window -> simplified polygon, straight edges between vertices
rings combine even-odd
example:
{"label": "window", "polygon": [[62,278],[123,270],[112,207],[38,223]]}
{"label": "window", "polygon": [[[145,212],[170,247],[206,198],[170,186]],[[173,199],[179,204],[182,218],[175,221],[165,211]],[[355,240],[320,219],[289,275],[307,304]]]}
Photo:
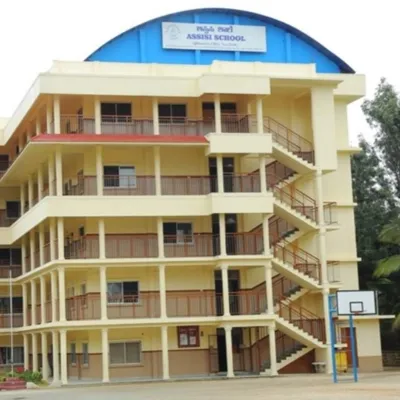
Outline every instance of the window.
{"label": "window", "polygon": [[[8,314],[11,312],[10,305],[10,301],[9,297],[0,297],[0,314]],[[22,313],[22,301],[23,303],[22,297],[13,297],[12,303],[13,309],[13,313]]]}
{"label": "window", "polygon": [[0,154],[0,171],[6,171],[9,166],[9,156],[6,154]]}
{"label": "window", "polygon": [[141,346],[141,342],[135,342],[113,343],[110,343],[109,347],[110,353],[110,364],[137,364],[141,362],[141,353],[142,351]]}
{"label": "window", "polygon": [[89,364],[89,356],[88,343],[82,343],[82,362],[84,366],[88,366]]}
{"label": "window", "polygon": [[164,243],[180,244],[189,243],[193,243],[193,232],[191,223],[177,223],[173,222],[173,223],[168,222],[163,224]]}
{"label": "window", "polygon": [[0,347],[0,364],[6,365],[11,364],[11,360],[14,364],[23,364],[24,362],[24,356],[23,347],[14,347],[13,350],[13,359],[12,361],[11,358],[11,348],[9,347]]}
{"label": "window", "polygon": [[76,343],[71,343],[70,346],[70,364],[75,365],[76,363]]}
{"label": "window", "polygon": [[131,105],[130,103],[101,103],[101,112],[102,122],[126,122],[130,120],[132,114]]}
{"label": "window", "polygon": [[186,118],[186,104],[159,104],[158,107],[159,119],[160,123],[184,123]]}
{"label": "window", "polygon": [[103,170],[104,178],[104,186],[107,187],[133,188],[136,188],[136,172],[135,167],[131,166],[104,166]]}
{"label": "window", "polygon": [[6,217],[12,219],[14,219],[19,218],[20,214],[20,202],[18,201],[7,201],[6,204]]}
{"label": "window", "polygon": [[177,328],[178,330],[178,347],[199,347],[200,343],[199,342],[199,327],[197,326],[182,326]]}
{"label": "window", "polygon": [[3,266],[16,266],[21,265],[21,249],[11,249],[3,248],[5,249],[0,249],[0,265]]}
{"label": "window", "polygon": [[108,303],[139,303],[139,281],[128,281],[126,282],[108,282],[107,287]]}

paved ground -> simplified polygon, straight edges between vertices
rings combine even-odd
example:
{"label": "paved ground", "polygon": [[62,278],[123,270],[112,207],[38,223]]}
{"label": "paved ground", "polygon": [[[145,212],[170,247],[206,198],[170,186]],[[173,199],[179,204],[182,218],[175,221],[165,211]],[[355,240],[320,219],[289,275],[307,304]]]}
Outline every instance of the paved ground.
{"label": "paved ground", "polygon": [[299,400],[391,400],[400,400],[400,371],[387,373],[362,375],[359,383],[353,383],[350,377],[341,377],[341,382],[335,386],[327,376],[313,375],[281,376],[276,378],[262,378],[208,381],[153,383],[141,383],[130,385],[123,385],[36,390],[0,393],[0,400],[95,400],[213,400],[238,400],[246,399],[257,400],[261,399],[270,400],[286,399]]}

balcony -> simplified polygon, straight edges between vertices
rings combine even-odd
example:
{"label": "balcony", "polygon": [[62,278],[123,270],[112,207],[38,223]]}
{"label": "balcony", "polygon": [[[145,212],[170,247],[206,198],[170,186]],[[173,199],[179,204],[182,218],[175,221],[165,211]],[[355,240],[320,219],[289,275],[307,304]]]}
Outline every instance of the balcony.
{"label": "balcony", "polygon": [[23,325],[23,321],[22,310],[13,310],[13,315],[7,314],[0,314],[0,329],[5,329],[13,327],[13,328],[22,327]]}

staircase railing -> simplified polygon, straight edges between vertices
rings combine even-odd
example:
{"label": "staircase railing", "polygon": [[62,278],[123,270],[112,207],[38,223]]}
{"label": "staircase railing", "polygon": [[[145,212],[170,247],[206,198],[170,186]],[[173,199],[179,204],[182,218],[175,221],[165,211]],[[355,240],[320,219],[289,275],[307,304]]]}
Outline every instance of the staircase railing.
{"label": "staircase railing", "polygon": [[[296,172],[290,168],[286,166],[280,162],[276,160],[275,161],[271,163],[266,166],[266,173],[268,177],[270,177],[271,181],[271,186],[274,186],[287,179],[294,175]],[[272,177],[276,177],[275,178],[272,182]],[[267,180],[267,184],[270,184],[268,181]]]}
{"label": "staircase railing", "polygon": [[[282,218],[279,217],[275,215],[269,219],[269,238],[270,246],[274,245],[280,241],[298,230],[293,224],[291,224]],[[260,224],[260,230],[262,227]]]}
{"label": "staircase railing", "polygon": [[282,124],[275,120],[270,117],[264,117],[264,127],[267,131],[271,133],[274,141],[293,153],[297,156],[310,163],[314,164],[314,151],[312,143],[295,132]]}
{"label": "staircase railing", "polygon": [[301,286],[289,279],[279,274],[274,277],[272,282],[273,288],[273,294],[274,304],[276,305],[278,301],[282,300],[283,298],[287,298],[291,296],[297,292],[302,289]]}

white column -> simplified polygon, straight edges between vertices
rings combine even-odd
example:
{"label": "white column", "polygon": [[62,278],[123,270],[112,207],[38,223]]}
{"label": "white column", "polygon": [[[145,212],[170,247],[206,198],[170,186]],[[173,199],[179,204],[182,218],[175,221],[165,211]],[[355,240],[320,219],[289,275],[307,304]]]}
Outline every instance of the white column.
{"label": "white column", "polygon": [[101,315],[101,319],[105,321],[108,317],[107,310],[107,275],[106,266],[102,265],[99,270],[100,276],[100,297]]}
{"label": "white column", "polygon": [[36,284],[35,280],[32,280],[31,283],[31,325],[36,325],[36,299],[37,297]]}
{"label": "white column", "polygon": [[273,315],[274,313],[273,289],[272,278],[272,265],[270,261],[265,264],[264,268],[266,285],[267,306],[267,313]]}
{"label": "white column", "polygon": [[[36,136],[41,134],[41,124],[40,117],[39,115],[36,119],[35,130],[35,134]],[[27,134],[27,141],[28,143],[31,139],[31,134],[29,131]],[[46,131],[46,133],[51,133],[48,131]]]}
{"label": "white column", "polygon": [[20,204],[21,214],[22,216],[25,212],[25,183],[21,183],[20,188]]}
{"label": "white column", "polygon": [[217,168],[217,179],[218,193],[223,193],[224,191],[224,182],[223,163],[223,158],[221,154],[218,154],[216,158]]}
{"label": "white column", "polygon": [[61,124],[60,105],[60,99],[59,95],[55,95],[54,98],[54,133],[56,134],[60,134],[61,132]]}
{"label": "white column", "polygon": [[157,217],[157,231],[158,251],[158,255],[160,258],[164,258],[164,245],[163,226],[163,222],[162,217]]}
{"label": "white column", "polygon": [[224,327],[225,331],[226,352],[227,362],[227,377],[230,378],[234,377],[233,361],[232,340],[232,327],[227,326],[229,327]]}
{"label": "white column", "polygon": [[54,270],[52,271],[51,272],[51,299],[52,317],[52,321],[53,323],[57,321],[57,280],[56,271]]}
{"label": "white column", "polygon": [[62,156],[61,149],[57,147],[55,158],[56,169],[55,167],[56,173],[56,195],[58,196],[62,196],[63,194],[63,186],[62,165]]}
{"label": "white column", "polygon": [[225,218],[225,214],[219,214],[219,229],[220,249],[220,254],[221,256],[225,256],[227,255],[226,246],[226,229]]}
{"label": "white column", "polygon": [[39,224],[39,254],[40,266],[43,266],[45,262],[44,255],[45,238],[44,229],[44,223],[40,223],[42,224]]}
{"label": "white column", "polygon": [[60,260],[64,260],[64,223],[63,218],[57,218],[57,233],[58,255],[58,259]]}
{"label": "white column", "polygon": [[35,234],[34,230],[32,230],[29,232],[30,242],[30,269],[31,271],[34,270],[35,266]]}
{"label": "white column", "polygon": [[106,243],[105,232],[105,222],[103,218],[100,218],[98,221],[98,225],[99,243],[99,255],[100,259],[105,259],[106,257],[106,246],[105,241]]}
{"label": "white column", "polygon": [[40,276],[40,293],[41,313],[41,324],[47,323],[46,322],[46,285],[44,276]]}
{"label": "white column", "polygon": [[274,326],[273,326],[269,326],[268,329],[269,337],[269,341],[270,361],[270,368],[271,376],[275,376],[278,374],[277,371],[276,347],[275,328]]}
{"label": "white column", "polygon": [[230,309],[229,294],[229,290],[228,269],[228,265],[224,263],[221,267],[222,286],[223,292],[223,308],[224,316],[230,316]]}
{"label": "white column", "polygon": [[62,322],[66,321],[66,309],[65,288],[65,271],[64,267],[59,267],[58,271],[58,275],[59,303],[59,318],[60,322]]}
{"label": "white column", "polygon": [[34,197],[33,190],[34,190],[33,185],[33,179],[32,175],[29,175],[28,184],[28,200],[29,208],[30,210],[33,206],[33,195]]}
{"label": "white column", "polygon": [[56,222],[54,218],[50,218],[49,229],[50,250],[50,257],[53,262],[56,258]]}
{"label": "white column", "polygon": [[50,100],[50,98],[48,98],[46,105],[46,132],[47,134],[54,133],[52,130],[51,124],[52,120],[52,108]]}
{"label": "white column", "polygon": [[54,155],[52,153],[49,157],[48,162],[48,176],[49,194],[50,196],[54,196],[55,194],[55,187],[54,183],[55,177]]}
{"label": "white column", "polygon": [[60,362],[61,370],[61,384],[64,385],[68,384],[67,363],[67,333],[65,329],[61,329],[63,330],[60,330],[60,352],[61,358]]}
{"label": "white column", "polygon": [[95,96],[94,101],[94,105],[95,125],[95,133],[97,134],[101,134],[101,105],[100,98],[97,96]]}
{"label": "white column", "polygon": [[264,133],[264,129],[263,110],[262,98],[261,96],[257,96],[256,105],[257,129],[257,133]]}
{"label": "white column", "polygon": [[25,235],[22,239],[21,254],[22,273],[24,275],[27,271],[26,259],[27,253],[26,238]]}
{"label": "white column", "polygon": [[152,103],[152,107],[153,121],[153,125],[154,135],[158,135],[160,134],[159,123],[158,103],[158,99],[154,97],[153,96]]}
{"label": "white column", "polygon": [[216,133],[221,133],[222,131],[221,111],[220,96],[220,94],[214,94],[214,103],[215,123],[215,127]]}
{"label": "white column", "polygon": [[154,165],[155,183],[156,195],[159,196],[162,194],[161,177],[161,166],[160,147],[155,145],[154,150]]}
{"label": "white column", "polygon": [[167,317],[166,298],[166,281],[165,266],[166,265],[163,264],[159,265],[159,284],[160,302],[160,306],[161,318],[165,318]]}
{"label": "white column", "polygon": [[41,339],[42,367],[42,375],[44,380],[48,380],[49,376],[48,354],[47,336],[47,332],[41,332]]}
{"label": "white column", "polygon": [[259,162],[260,178],[260,184],[261,192],[264,193],[267,191],[267,185],[266,166],[266,159],[264,154],[259,154],[259,158],[260,164]]}
{"label": "white column", "polygon": [[38,200],[40,201],[43,197],[43,185],[44,181],[43,180],[43,173],[42,164],[39,165],[38,174],[38,179],[37,183],[38,187]]}
{"label": "white column", "polygon": [[22,292],[23,310],[23,326],[25,327],[29,324],[27,323],[28,305],[28,290],[27,283],[23,283],[22,286]]}
{"label": "white column", "polygon": [[170,378],[169,373],[169,361],[168,340],[168,326],[162,326],[161,329],[162,354],[163,375],[163,380],[167,380]]}
{"label": "white column", "polygon": [[24,370],[29,370],[29,339],[28,334],[23,334],[24,355]]}
{"label": "white column", "polygon": [[32,342],[32,370],[34,371],[38,371],[38,353],[37,338],[37,334],[33,333],[31,334]]}
{"label": "white column", "polygon": [[102,376],[103,374],[102,381],[104,383],[108,383],[109,381],[109,351],[108,334],[108,330],[104,327],[101,332],[102,340]]}
{"label": "white column", "polygon": [[268,256],[271,254],[269,232],[269,215],[267,214],[265,214],[261,217],[263,217],[263,224],[262,222],[263,230],[263,241],[264,253],[267,257]]}
{"label": "white column", "polygon": [[59,341],[58,332],[56,331],[52,331],[52,345],[53,343],[52,349],[53,355],[53,383],[56,384],[58,383],[60,378],[59,373]]}
{"label": "white column", "polygon": [[103,193],[104,182],[103,171],[103,165],[102,152],[102,148],[99,144],[97,147],[96,145],[96,175],[97,191],[97,195],[102,197]]}

